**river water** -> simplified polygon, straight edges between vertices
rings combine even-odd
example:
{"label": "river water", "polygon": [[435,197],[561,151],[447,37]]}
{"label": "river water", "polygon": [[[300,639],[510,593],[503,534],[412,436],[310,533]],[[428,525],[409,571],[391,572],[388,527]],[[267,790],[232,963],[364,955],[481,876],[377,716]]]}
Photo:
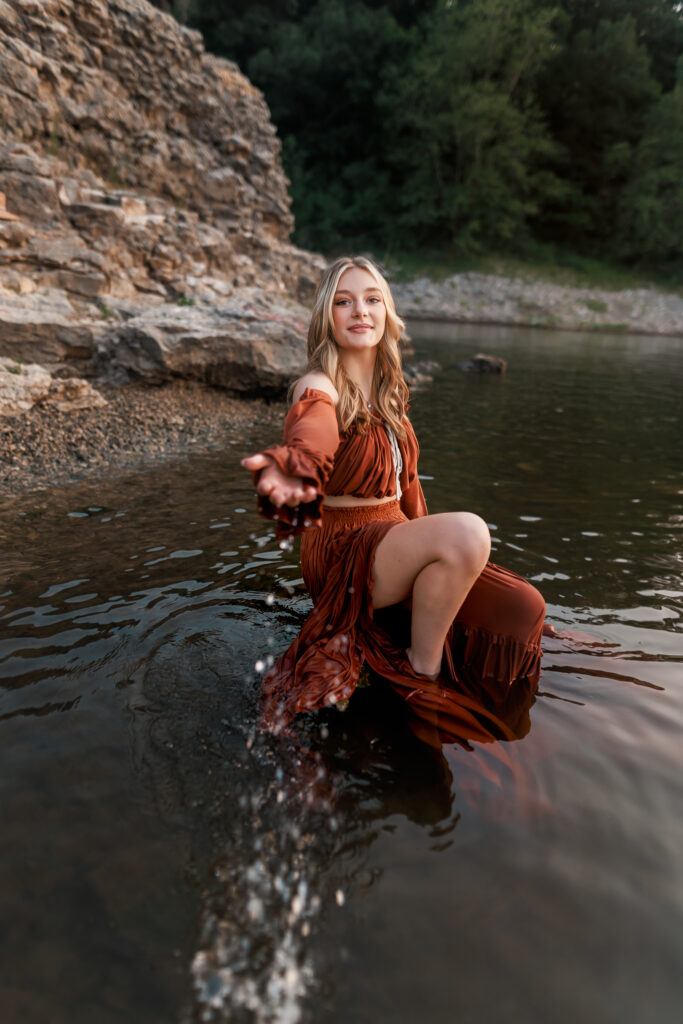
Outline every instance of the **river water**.
{"label": "river water", "polygon": [[[197,1021],[431,1024],[509,1019],[528,1024],[678,1023],[683,992],[683,797],[682,340],[421,324],[413,327],[417,357],[437,359],[444,367],[432,386],[413,394],[411,414],[422,448],[420,468],[431,511],[471,508],[490,523],[495,559],[533,580],[546,596],[549,619],[565,634],[547,642],[540,691],[515,743],[434,750],[413,737],[392,697],[378,683],[358,690],[347,712],[330,711],[302,719],[299,747],[262,738],[253,731],[259,672],[296,632],[309,606],[294,551],[281,548],[253,510],[253,494],[237,459],[273,437],[272,421],[235,447],[135,474],[0,501],[0,639],[3,880],[0,902],[0,1001],[3,1024],[187,1024]],[[510,364],[504,377],[465,376],[455,364],[478,350],[502,355]]]}

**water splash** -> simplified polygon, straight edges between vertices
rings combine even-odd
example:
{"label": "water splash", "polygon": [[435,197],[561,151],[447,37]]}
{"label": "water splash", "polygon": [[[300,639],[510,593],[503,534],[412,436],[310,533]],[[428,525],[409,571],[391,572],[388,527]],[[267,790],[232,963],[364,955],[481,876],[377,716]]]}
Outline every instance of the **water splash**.
{"label": "water splash", "polygon": [[[183,1019],[183,1024],[198,1022],[214,1024],[244,1019],[254,1024],[300,1024],[304,1003],[317,981],[309,945],[324,904],[331,901],[323,894],[321,873],[309,856],[311,845],[320,841],[321,831],[333,836],[328,804],[313,799],[305,777],[311,767],[293,755],[282,762],[282,751],[275,757],[259,742],[250,746],[253,757],[261,769],[267,761],[270,774],[268,784],[242,796],[232,845],[224,860],[214,869],[215,892],[206,908],[197,949],[189,967],[196,1001]],[[315,757],[313,787],[325,784]],[[343,902],[337,889],[336,902],[340,907]]]}

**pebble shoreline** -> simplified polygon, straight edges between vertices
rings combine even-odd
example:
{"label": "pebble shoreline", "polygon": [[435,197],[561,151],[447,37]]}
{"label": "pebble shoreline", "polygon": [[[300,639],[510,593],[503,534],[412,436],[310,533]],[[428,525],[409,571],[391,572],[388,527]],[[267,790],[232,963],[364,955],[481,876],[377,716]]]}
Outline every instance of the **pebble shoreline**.
{"label": "pebble shoreline", "polygon": [[107,404],[99,408],[62,412],[37,406],[20,416],[0,420],[0,495],[9,498],[37,490],[134,470],[189,454],[235,447],[235,461],[249,452],[242,450],[245,434],[264,423],[281,424],[284,412],[283,404],[233,398],[223,391],[193,382],[175,382],[155,388],[139,385],[101,388]]}

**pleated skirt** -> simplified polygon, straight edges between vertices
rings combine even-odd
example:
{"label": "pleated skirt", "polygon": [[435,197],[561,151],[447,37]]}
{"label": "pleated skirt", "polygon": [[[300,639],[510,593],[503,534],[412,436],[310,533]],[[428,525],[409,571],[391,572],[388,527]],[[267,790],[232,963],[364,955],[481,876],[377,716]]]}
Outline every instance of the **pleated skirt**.
{"label": "pleated skirt", "polygon": [[261,695],[261,725],[276,733],[287,729],[297,713],[324,708],[349,698],[355,689],[364,663],[403,699],[415,732],[430,743],[484,741],[516,737],[539,682],[545,603],[538,590],[516,573],[489,562],[474,584],[454,619],[445,641],[441,675],[436,682],[414,672],[405,652],[410,645],[410,608],[408,602],[374,611],[372,603],[374,554],[379,543],[393,526],[406,520],[397,501],[380,505],[323,509],[322,527],[304,533],[301,540],[302,573],[314,606],[295,640],[264,677]]}

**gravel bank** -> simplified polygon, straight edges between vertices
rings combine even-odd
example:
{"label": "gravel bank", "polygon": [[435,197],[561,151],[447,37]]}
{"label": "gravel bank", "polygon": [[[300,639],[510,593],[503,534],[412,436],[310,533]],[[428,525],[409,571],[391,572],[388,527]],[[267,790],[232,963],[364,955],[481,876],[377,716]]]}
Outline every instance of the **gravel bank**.
{"label": "gravel bank", "polygon": [[192,382],[176,382],[156,388],[141,386],[110,387],[101,389],[108,404],[98,409],[62,412],[37,406],[20,416],[0,419],[0,494],[8,496],[147,465],[198,451],[216,450],[230,446],[238,447],[246,432],[263,423],[281,424],[285,406],[230,397],[223,391]]}
{"label": "gravel bank", "polygon": [[474,273],[460,273],[439,282],[421,278],[404,285],[396,285],[392,288],[400,314],[410,319],[441,319],[455,322],[495,324],[683,336],[683,296],[645,288],[616,291],[562,286],[545,282]]}

